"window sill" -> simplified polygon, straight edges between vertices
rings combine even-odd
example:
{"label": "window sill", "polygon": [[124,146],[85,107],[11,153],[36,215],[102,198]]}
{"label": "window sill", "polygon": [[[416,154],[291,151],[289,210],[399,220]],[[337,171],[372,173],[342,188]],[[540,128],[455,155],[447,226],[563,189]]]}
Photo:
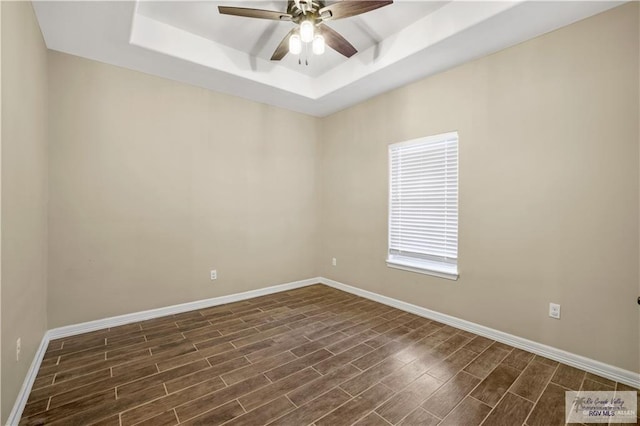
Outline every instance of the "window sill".
{"label": "window sill", "polygon": [[457,269],[457,266],[451,265],[447,265],[436,262],[417,262],[408,260],[390,259],[386,259],[387,266],[391,268],[429,275],[450,280],[457,280],[459,276]]}

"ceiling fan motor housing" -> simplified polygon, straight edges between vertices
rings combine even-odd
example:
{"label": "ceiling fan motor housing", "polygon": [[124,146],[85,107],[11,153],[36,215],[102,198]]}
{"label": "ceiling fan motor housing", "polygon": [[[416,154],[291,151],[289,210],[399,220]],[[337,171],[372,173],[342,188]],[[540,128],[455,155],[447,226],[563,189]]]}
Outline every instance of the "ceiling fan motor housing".
{"label": "ceiling fan motor housing", "polygon": [[316,24],[321,19],[319,10],[325,7],[325,2],[321,0],[289,0],[287,9],[287,13],[291,16],[291,21],[298,24],[305,20],[309,20]]}

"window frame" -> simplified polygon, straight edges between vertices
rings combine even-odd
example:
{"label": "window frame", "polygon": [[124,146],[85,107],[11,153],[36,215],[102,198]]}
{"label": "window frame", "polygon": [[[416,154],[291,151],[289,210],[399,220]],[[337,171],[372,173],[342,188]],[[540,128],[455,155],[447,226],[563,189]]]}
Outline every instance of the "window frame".
{"label": "window frame", "polygon": [[[459,233],[456,238],[456,254],[455,263],[450,260],[438,259],[437,256],[430,256],[426,255],[421,259],[417,257],[408,257],[391,253],[392,189],[392,149],[404,146],[422,143],[428,144],[430,142],[441,142],[455,137],[456,141],[457,159],[457,168],[456,173],[458,182],[456,192],[458,200],[456,206],[459,216],[459,135],[457,131],[453,131],[414,139],[402,142],[395,143],[388,145],[388,193],[387,248],[386,265],[391,268],[434,276],[456,281],[459,276],[458,259]],[[459,217],[457,217],[456,226],[459,232]]]}

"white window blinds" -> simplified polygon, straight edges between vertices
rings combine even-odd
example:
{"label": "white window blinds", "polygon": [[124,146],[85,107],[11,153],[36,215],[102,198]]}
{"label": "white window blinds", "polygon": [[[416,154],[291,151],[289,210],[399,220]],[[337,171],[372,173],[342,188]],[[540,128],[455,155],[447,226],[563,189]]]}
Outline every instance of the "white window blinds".
{"label": "white window blinds", "polygon": [[387,262],[390,266],[430,273],[448,278],[457,278],[458,214],[458,134],[453,132],[396,144],[389,145],[390,177],[389,218],[389,249]]}

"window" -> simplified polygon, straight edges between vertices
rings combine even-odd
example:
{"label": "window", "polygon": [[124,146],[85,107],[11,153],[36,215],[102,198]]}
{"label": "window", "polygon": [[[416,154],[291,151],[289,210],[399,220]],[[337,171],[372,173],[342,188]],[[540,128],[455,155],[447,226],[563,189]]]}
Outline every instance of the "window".
{"label": "window", "polygon": [[458,279],[457,260],[458,220],[458,137],[457,132],[453,132],[389,145],[390,182],[389,191],[389,246],[387,262],[388,266],[437,276],[450,279]]}

